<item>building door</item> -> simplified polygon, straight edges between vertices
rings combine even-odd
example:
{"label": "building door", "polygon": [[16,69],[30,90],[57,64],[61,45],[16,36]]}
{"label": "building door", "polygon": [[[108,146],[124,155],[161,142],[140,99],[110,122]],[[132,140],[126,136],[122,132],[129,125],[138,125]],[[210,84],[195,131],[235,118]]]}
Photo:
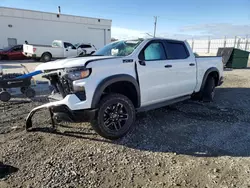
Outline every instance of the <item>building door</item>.
{"label": "building door", "polygon": [[8,38],[8,46],[13,46],[17,45],[17,39],[15,38]]}
{"label": "building door", "polygon": [[89,30],[91,41],[87,41],[96,47],[98,49],[102,48],[106,43],[106,38],[105,29],[93,28],[89,28]]}

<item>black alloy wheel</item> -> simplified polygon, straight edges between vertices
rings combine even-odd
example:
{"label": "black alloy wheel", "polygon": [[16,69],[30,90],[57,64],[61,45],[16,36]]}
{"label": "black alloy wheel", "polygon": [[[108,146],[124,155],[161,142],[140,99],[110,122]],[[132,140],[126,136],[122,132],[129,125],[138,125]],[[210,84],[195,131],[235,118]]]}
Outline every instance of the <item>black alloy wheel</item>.
{"label": "black alloy wheel", "polygon": [[104,125],[107,130],[112,132],[113,131],[119,131],[126,123],[128,119],[128,114],[126,109],[123,104],[122,104],[118,102],[118,103],[108,106],[104,112],[104,118],[103,116],[104,121]]}
{"label": "black alloy wheel", "polygon": [[130,130],[133,126],[135,119],[135,108],[133,104],[129,98],[121,94],[113,93],[111,94],[106,95],[108,96],[103,97],[99,103],[99,106],[96,119],[91,122],[91,124],[94,130],[100,135],[105,138],[113,140],[116,139],[120,138],[126,135]]}

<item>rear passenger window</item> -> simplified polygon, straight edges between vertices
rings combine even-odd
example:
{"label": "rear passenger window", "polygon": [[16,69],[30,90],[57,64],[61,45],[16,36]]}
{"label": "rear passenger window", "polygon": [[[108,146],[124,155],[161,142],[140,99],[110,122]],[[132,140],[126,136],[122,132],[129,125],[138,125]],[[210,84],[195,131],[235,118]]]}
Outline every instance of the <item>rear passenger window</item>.
{"label": "rear passenger window", "polygon": [[168,59],[185,59],[190,56],[189,55],[189,54],[184,43],[180,42],[169,42],[169,41],[165,43],[166,45],[166,50]]}
{"label": "rear passenger window", "polygon": [[142,54],[143,55],[142,59],[148,61],[159,60],[165,60],[166,58],[166,56],[164,48],[162,43],[156,42],[152,42],[154,43],[149,44],[145,49]]}

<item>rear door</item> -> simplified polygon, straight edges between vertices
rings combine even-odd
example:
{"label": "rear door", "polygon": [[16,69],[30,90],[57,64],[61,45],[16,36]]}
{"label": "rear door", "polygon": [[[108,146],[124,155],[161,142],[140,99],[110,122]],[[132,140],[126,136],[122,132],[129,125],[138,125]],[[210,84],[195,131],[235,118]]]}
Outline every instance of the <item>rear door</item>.
{"label": "rear door", "polygon": [[192,94],[195,88],[196,84],[196,63],[194,55],[189,53],[188,49],[185,43],[181,41],[168,40],[164,40],[164,45],[166,50],[167,58],[166,65],[169,66],[168,69],[168,74],[172,76],[167,78],[169,79],[167,81],[166,79],[167,88],[171,88],[171,92],[167,93],[172,97],[170,98],[174,98],[186,95]]}

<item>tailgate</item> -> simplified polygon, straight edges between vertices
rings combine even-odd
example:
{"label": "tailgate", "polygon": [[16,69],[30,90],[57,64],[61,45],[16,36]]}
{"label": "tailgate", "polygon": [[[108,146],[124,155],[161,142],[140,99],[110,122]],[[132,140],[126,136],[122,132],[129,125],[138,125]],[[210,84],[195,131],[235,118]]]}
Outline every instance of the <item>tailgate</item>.
{"label": "tailgate", "polygon": [[34,53],[33,49],[33,45],[23,44],[23,52],[26,53],[33,54]]}

